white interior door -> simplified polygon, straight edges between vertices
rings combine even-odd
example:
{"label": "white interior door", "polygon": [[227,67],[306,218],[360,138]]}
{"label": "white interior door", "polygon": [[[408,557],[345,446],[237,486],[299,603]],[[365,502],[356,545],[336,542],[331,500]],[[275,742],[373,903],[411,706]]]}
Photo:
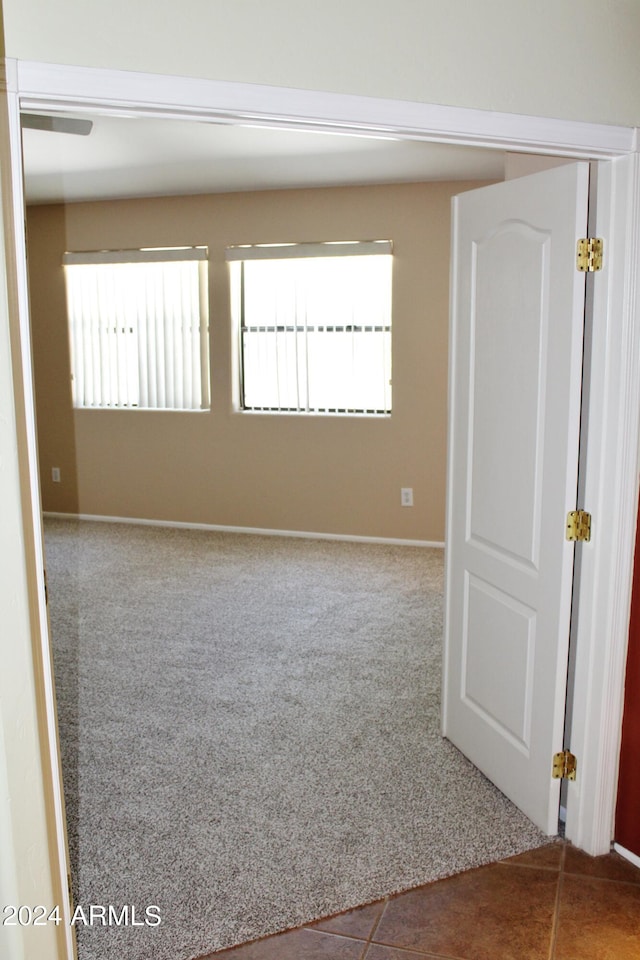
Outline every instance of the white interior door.
{"label": "white interior door", "polygon": [[548,835],[557,832],[560,781],[552,779],[552,754],[562,749],[574,546],[565,539],[566,512],[576,508],[585,276],[576,269],[576,242],[586,234],[589,164],[577,163],[462,194],[453,200],[449,471],[448,488],[443,733]]}

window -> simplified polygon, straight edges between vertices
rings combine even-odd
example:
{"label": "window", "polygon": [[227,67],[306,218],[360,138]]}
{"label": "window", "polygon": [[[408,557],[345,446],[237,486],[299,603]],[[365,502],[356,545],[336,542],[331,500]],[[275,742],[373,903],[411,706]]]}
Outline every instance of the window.
{"label": "window", "polygon": [[80,408],[136,408],[197,410],[209,408],[208,289],[206,247],[67,253],[64,258],[71,353],[73,405]]}
{"label": "window", "polygon": [[231,272],[232,308],[240,338],[239,349],[240,405],[243,410],[309,413],[353,414],[388,414],[391,410],[391,241],[238,246],[226,250]]}

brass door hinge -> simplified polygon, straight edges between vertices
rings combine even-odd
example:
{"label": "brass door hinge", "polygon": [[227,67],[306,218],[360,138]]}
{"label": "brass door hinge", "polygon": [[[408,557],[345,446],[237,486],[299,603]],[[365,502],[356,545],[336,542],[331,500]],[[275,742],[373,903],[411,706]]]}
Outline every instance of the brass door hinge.
{"label": "brass door hinge", "polygon": [[577,763],[576,757],[570,751],[566,750],[554,755],[553,759],[552,774],[552,778],[559,779],[575,780]]}
{"label": "brass door hinge", "polygon": [[567,514],[566,531],[566,539],[569,541],[589,541],[591,538],[591,514],[583,510],[572,511]]}
{"label": "brass door hinge", "polygon": [[600,238],[581,238],[577,244],[577,270],[581,272],[593,272],[601,270],[603,266],[603,240]]}

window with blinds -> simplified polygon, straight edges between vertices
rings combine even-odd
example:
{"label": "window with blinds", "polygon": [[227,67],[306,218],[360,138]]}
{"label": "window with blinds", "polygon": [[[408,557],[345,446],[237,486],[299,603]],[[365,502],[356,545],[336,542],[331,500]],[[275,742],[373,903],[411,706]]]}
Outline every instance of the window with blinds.
{"label": "window with blinds", "polygon": [[262,245],[229,247],[227,253],[231,276],[232,311],[239,334],[239,367],[241,408],[248,411],[382,415],[391,413],[391,328],[392,242],[383,241]]}
{"label": "window with blinds", "polygon": [[63,260],[66,284],[71,357],[73,404],[79,408],[96,408],[201,410],[210,408],[207,249],[203,247],[66,253]]}

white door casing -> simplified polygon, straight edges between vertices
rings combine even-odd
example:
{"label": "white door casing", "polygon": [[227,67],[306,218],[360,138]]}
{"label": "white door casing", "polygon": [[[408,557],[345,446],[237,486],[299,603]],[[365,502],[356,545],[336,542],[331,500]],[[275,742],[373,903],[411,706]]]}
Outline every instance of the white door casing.
{"label": "white door casing", "polygon": [[547,834],[557,833],[560,782],[551,778],[552,754],[562,749],[574,547],[565,537],[566,512],[576,508],[585,276],[576,270],[576,241],[586,235],[589,165],[581,162],[462,194],[453,200],[452,274],[445,651],[443,733]]}

